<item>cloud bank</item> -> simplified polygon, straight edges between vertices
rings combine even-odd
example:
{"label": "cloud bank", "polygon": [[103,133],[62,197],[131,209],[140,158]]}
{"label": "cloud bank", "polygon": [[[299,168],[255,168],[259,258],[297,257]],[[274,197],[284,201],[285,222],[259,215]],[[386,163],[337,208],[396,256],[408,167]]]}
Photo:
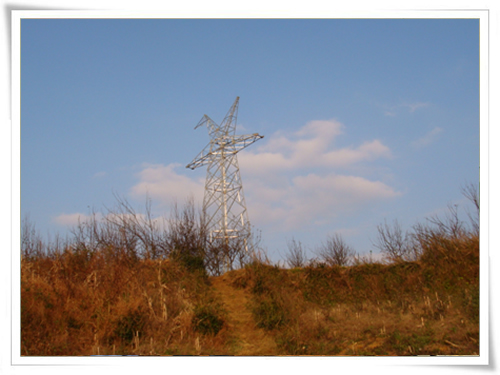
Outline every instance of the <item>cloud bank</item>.
{"label": "cloud bank", "polygon": [[188,198],[193,197],[197,203],[203,201],[203,195],[205,183],[203,179],[196,180],[180,173],[179,170],[185,170],[185,167],[178,163],[172,163],[166,166],[159,164],[144,164],[138,175],[139,182],[131,188],[130,194],[135,198],[140,198],[146,196],[165,205],[169,205],[175,202],[183,203]]}
{"label": "cloud bank", "polygon": [[[391,150],[378,139],[368,140],[356,146],[336,148],[336,139],[344,133],[344,125],[335,120],[310,121],[297,131],[289,132],[281,131],[265,137],[261,145],[257,144],[241,152],[238,157],[245,195],[251,223],[260,228],[264,226],[273,230],[284,231],[309,225],[322,225],[341,215],[358,213],[366,206],[398,197],[402,194],[383,182],[352,174],[352,168],[362,163],[372,163],[381,158],[392,158]],[[148,194],[151,198],[164,204],[170,204],[175,201],[181,202],[189,196],[193,196],[196,202],[202,204],[205,178],[191,178],[188,171],[180,164],[174,163],[165,166],[145,164],[137,176],[140,181],[129,191],[133,197],[140,198]]]}
{"label": "cloud bank", "polygon": [[306,168],[322,167],[327,168],[345,168],[363,161],[371,161],[381,157],[390,158],[391,154],[390,150],[378,140],[368,141],[357,147],[334,149],[335,139],[343,133],[344,125],[334,120],[326,121],[311,121],[299,130],[289,135],[279,133],[273,134],[264,146],[258,147],[256,151],[243,151],[239,156],[240,167],[245,169],[246,173],[258,173],[296,170]]}
{"label": "cloud bank", "polygon": [[87,220],[89,217],[88,215],[81,213],[75,213],[67,214],[63,213],[53,218],[53,221],[58,224],[64,226],[72,227],[77,226],[79,222],[83,222]]}

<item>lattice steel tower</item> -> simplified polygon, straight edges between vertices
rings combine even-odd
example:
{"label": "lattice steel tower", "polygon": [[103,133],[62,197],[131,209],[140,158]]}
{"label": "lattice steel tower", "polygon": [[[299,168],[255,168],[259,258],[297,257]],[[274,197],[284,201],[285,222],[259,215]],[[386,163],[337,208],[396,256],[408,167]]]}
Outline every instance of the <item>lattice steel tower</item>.
{"label": "lattice steel tower", "polygon": [[210,243],[227,247],[234,243],[245,247],[246,251],[252,250],[251,233],[237,158],[237,153],[263,137],[256,133],[249,135],[235,135],[239,98],[237,97],[221,124],[217,124],[205,114],[195,129],[206,124],[211,141],[186,168],[194,169],[207,164],[206,180],[203,207],[206,219],[206,224]]}

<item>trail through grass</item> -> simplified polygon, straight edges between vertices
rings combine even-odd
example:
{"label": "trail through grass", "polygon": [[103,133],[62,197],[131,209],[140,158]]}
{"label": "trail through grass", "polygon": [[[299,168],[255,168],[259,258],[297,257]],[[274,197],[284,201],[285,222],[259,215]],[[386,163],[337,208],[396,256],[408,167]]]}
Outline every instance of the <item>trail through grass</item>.
{"label": "trail through grass", "polygon": [[227,325],[232,338],[231,352],[225,354],[246,356],[251,355],[277,355],[277,350],[276,343],[271,335],[264,330],[257,327],[253,318],[251,307],[251,297],[248,291],[233,287],[227,275],[223,275],[212,280],[212,286],[214,289],[215,293],[223,304],[227,312]]}

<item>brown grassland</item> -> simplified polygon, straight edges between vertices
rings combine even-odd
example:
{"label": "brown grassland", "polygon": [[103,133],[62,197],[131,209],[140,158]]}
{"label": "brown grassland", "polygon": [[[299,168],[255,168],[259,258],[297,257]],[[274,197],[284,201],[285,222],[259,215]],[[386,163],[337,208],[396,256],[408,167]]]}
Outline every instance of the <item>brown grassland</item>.
{"label": "brown grassland", "polygon": [[[450,355],[479,355],[479,228],[468,230],[453,217],[446,221],[435,220],[428,225],[415,227],[412,238],[413,258],[393,256],[382,264],[359,258],[345,266],[317,260],[294,268],[284,268],[258,257],[246,261],[237,269],[224,273],[207,270],[205,253],[192,239],[199,232],[169,227],[170,237],[164,237],[163,252],[158,251],[160,243],[134,241],[132,235],[126,238],[125,229],[133,234],[131,222],[121,222],[114,242],[101,240],[111,238],[112,226],[100,227],[95,221],[91,227],[95,242],[89,241],[90,236],[72,243],[45,249],[30,228],[24,230],[21,272],[21,356],[153,355],[273,355],[381,356]],[[171,233],[175,231],[185,237],[184,243]],[[186,226],[196,230],[196,220],[191,220]],[[183,219],[193,219],[191,213]]]}

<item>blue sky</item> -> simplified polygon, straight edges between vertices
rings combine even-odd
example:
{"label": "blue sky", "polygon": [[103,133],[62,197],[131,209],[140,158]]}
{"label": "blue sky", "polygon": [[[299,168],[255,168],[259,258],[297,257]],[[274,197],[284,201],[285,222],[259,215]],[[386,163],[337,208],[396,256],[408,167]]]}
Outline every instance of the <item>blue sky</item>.
{"label": "blue sky", "polygon": [[336,231],[361,255],[370,252],[378,224],[397,219],[407,228],[433,214],[442,213],[450,202],[467,206],[459,190],[463,184],[479,182],[479,21],[470,19],[438,19],[222,20],[24,19],[21,24],[21,216],[28,215],[42,233],[63,233],[93,208],[98,211],[115,204],[114,192],[141,210],[149,193],[155,215],[167,215],[172,201],[182,202],[191,194],[201,206],[206,171],[184,168],[208,142],[206,129],[193,129],[205,113],[219,123],[236,97],[240,96],[238,132],[242,134],[258,132],[266,137],[238,154],[250,221],[262,234],[262,243],[274,261],[286,254],[286,241],[295,237],[312,251]]}

